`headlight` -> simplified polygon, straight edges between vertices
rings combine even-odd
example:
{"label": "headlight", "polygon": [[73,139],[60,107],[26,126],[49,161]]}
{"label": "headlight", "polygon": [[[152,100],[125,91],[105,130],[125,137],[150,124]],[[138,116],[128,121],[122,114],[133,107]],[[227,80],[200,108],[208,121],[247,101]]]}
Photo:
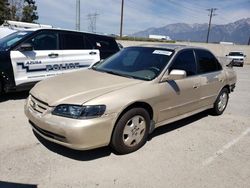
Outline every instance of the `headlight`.
{"label": "headlight", "polygon": [[93,105],[83,106],[77,105],[61,104],[63,105],[58,105],[52,112],[53,115],[61,116],[70,118],[79,119],[87,119],[99,117],[105,113],[106,107],[105,105]]}

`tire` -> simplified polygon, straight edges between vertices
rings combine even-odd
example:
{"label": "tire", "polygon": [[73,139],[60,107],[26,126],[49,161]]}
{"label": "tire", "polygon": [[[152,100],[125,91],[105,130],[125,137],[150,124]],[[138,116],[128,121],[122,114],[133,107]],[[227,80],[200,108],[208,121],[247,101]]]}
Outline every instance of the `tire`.
{"label": "tire", "polygon": [[2,95],[3,91],[3,85],[0,79],[0,97]]}
{"label": "tire", "polygon": [[124,113],[118,121],[115,126],[111,140],[111,147],[119,154],[125,154],[133,152],[137,150],[143,146],[146,143],[149,132],[150,118],[149,114],[145,109],[141,108],[133,108]]}
{"label": "tire", "polygon": [[229,96],[229,92],[227,88],[223,88],[219,94],[214,104],[214,107],[212,109],[212,114],[217,115],[221,115],[224,111],[225,110],[228,103]]}

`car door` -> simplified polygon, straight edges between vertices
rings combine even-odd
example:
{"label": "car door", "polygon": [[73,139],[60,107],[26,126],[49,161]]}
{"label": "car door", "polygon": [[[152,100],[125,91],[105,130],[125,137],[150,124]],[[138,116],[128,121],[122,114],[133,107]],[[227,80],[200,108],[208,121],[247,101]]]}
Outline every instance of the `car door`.
{"label": "car door", "polygon": [[85,34],[87,38],[87,39],[90,43],[94,49],[98,49],[100,52],[100,59],[105,59],[112,55],[120,50],[117,43],[116,43],[115,39],[111,37],[98,35],[90,34]]}
{"label": "car door", "polygon": [[159,86],[161,95],[161,99],[159,103],[159,111],[158,122],[159,122],[196,110],[200,108],[200,78],[197,74],[197,68],[193,50],[189,49],[179,52],[168,70],[170,72],[175,69],[180,70],[185,70],[187,74],[187,78],[176,80],[169,80],[166,82],[160,83]]}
{"label": "car door", "polygon": [[[61,54],[62,56],[61,50],[59,50],[59,46],[58,33],[55,31],[44,30],[36,34],[19,45],[15,49],[10,52],[10,55],[12,63],[16,86],[26,83],[31,82],[36,82],[41,80],[55,75],[60,73],[60,69],[58,64],[62,63]],[[27,44],[31,45],[33,50],[20,50],[20,46]]]}
{"label": "car door", "polygon": [[63,63],[66,68],[62,70],[64,73],[72,71],[81,68],[86,68],[95,63],[99,61],[100,61],[100,57],[99,50],[93,49],[92,49],[91,45],[86,42],[88,42],[85,38],[84,34],[79,32],[62,32],[61,34],[63,55],[62,59]]}
{"label": "car door", "polygon": [[224,85],[225,79],[225,75],[223,71],[221,66],[218,61],[212,53],[206,50],[200,49],[196,49],[195,51],[196,57],[198,64],[198,73],[200,74],[201,82],[200,86],[201,92],[201,104],[202,106],[206,106],[213,105],[220,91]]}

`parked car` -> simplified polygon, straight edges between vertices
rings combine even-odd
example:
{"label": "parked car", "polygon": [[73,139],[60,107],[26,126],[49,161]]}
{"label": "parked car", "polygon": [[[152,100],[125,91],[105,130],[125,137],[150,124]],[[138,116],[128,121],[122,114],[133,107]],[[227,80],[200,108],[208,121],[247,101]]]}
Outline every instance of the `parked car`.
{"label": "parked car", "polygon": [[85,150],[110,145],[119,153],[124,154],[135,151],[145,144],[148,136],[156,128],[208,109],[217,115],[222,114],[228,104],[229,93],[233,91],[236,83],[236,74],[232,68],[222,66],[211,52],[201,48],[170,45],[164,46],[146,46],[125,48],[109,58],[94,65],[89,69],[58,76],[38,83],[31,91],[25,105],[25,113],[29,120],[34,131],[47,140],[78,150]]}
{"label": "parked car", "polygon": [[5,37],[0,40],[0,93],[3,92],[16,91],[30,89],[37,82],[46,78],[80,69],[81,68],[86,68],[92,64],[97,62],[101,59],[104,59],[117,52],[119,48],[114,38],[107,36],[81,32],[57,29],[34,28],[36,29],[29,29],[13,33]]}
{"label": "parked car", "polygon": [[235,65],[243,67],[244,63],[244,58],[245,60],[246,55],[244,55],[244,53],[240,51],[232,51],[231,53],[230,51],[228,55],[225,55],[233,61],[231,62],[233,66]]}

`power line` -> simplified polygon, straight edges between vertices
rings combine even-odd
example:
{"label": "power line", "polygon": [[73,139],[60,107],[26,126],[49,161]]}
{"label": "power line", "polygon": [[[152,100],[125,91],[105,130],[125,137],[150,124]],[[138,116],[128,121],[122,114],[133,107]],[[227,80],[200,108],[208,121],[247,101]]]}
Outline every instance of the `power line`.
{"label": "power line", "polygon": [[97,18],[99,15],[99,14],[95,12],[96,13],[88,14],[87,17],[88,21],[89,19],[89,24],[88,29],[89,31],[95,33],[96,31],[96,24]]}
{"label": "power line", "polygon": [[209,17],[209,24],[208,29],[206,42],[208,43],[210,30],[211,26],[212,17],[217,15],[213,13],[218,9],[216,8],[210,8],[212,9],[208,9],[206,10],[210,12],[209,15],[210,19]]}

